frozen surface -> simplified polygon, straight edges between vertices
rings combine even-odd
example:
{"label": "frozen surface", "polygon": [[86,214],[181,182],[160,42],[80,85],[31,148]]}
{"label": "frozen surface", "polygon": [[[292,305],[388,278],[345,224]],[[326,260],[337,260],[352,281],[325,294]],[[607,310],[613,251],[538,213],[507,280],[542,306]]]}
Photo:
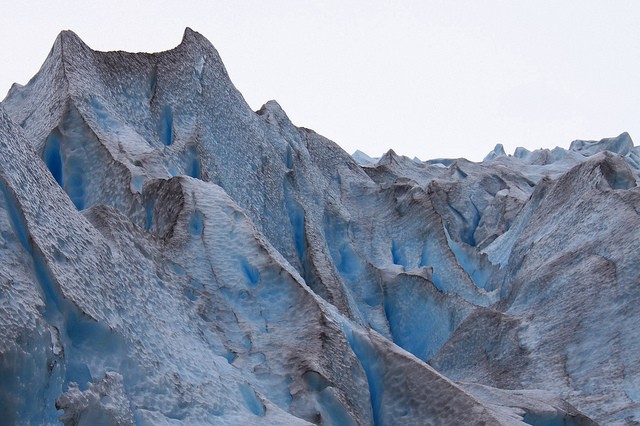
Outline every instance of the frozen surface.
{"label": "frozen surface", "polygon": [[314,131],[294,126],[275,100],[252,112],[231,82],[216,50],[199,34],[187,28],[182,43],[170,51],[151,54],[93,51],[71,32],[61,32],[39,73],[25,86],[14,86],[0,106],[0,322],[0,404],[6,424],[322,424],[326,425],[461,424],[633,424],[640,421],[640,333],[637,328],[640,302],[638,151],[627,134],[599,141],[574,141],[569,149],[506,152],[499,145],[480,164],[458,159],[417,160],[388,152],[378,160],[359,152],[351,156]]}

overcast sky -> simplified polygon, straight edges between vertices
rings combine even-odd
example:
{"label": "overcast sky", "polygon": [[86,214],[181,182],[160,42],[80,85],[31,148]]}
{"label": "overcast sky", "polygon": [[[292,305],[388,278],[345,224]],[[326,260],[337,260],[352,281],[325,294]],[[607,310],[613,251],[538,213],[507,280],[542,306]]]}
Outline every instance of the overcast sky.
{"label": "overcast sky", "polygon": [[73,29],[90,47],[99,50],[157,51],[170,49],[179,43],[186,25],[208,37],[220,53],[232,79],[254,111],[269,99],[277,99],[296,125],[309,127],[333,140],[351,153],[358,148],[376,157],[390,148],[401,154],[427,159],[441,157],[463,157],[479,161],[499,142],[510,153],[519,145],[530,149],[568,145],[573,139],[601,139],[626,131],[640,139],[640,1],[558,1],[427,1],[306,1],[302,0],[200,1],[33,1],[18,3],[0,0],[0,90],[2,98],[13,82],[25,83],[38,71],[60,30]]}

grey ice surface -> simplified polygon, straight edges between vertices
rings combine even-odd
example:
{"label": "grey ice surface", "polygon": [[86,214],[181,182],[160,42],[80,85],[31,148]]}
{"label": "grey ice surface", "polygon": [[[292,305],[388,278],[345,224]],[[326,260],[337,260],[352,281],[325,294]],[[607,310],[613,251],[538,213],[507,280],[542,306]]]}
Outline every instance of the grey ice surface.
{"label": "grey ice surface", "polygon": [[377,160],[359,151],[353,157],[314,131],[294,126],[275,100],[254,113],[231,82],[215,48],[199,34],[187,28],[178,48],[155,54],[93,51],[72,32],[61,32],[39,73],[25,86],[14,85],[0,107],[0,379],[1,424],[136,425],[251,424],[395,425],[640,424],[640,250],[640,194],[636,185],[640,156],[628,134],[600,141],[574,141],[569,149],[506,152],[499,145],[480,164],[461,159],[420,161],[388,152]]}

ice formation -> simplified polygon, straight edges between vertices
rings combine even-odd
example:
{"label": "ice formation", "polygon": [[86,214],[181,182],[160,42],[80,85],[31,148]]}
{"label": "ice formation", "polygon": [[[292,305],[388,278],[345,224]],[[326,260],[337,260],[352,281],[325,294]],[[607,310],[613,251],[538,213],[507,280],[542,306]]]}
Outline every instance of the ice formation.
{"label": "ice formation", "polygon": [[636,185],[640,166],[640,153],[627,134],[600,141],[574,141],[568,150],[519,150],[508,156],[500,145],[479,164],[462,159],[416,160],[390,152],[376,160],[359,151],[354,159],[334,143],[308,129],[295,127],[274,100],[254,113],[231,82],[215,48],[199,34],[187,28],[179,47],[156,54],[93,51],[72,32],[61,32],[39,73],[25,86],[13,85],[0,110],[0,424],[125,424],[521,425],[640,424],[640,249],[640,191]]}

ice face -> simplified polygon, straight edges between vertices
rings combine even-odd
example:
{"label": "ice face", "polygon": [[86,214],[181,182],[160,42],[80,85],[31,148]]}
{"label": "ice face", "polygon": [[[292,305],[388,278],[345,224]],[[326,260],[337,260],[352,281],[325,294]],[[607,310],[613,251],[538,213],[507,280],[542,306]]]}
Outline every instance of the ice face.
{"label": "ice face", "polygon": [[332,142],[308,129],[295,127],[275,100],[253,113],[231,83],[217,52],[202,36],[188,29],[178,48],[155,54],[93,51],[71,32],[62,32],[39,73],[26,87],[13,87],[0,109],[0,315],[5,331],[0,337],[0,400],[9,423],[124,424],[523,424],[528,423],[591,424],[587,415],[605,423],[638,419],[638,364],[636,236],[638,152],[627,137],[554,149],[506,155],[499,146],[481,163],[444,159],[422,162],[389,152],[376,162],[360,153],[356,161]]}

